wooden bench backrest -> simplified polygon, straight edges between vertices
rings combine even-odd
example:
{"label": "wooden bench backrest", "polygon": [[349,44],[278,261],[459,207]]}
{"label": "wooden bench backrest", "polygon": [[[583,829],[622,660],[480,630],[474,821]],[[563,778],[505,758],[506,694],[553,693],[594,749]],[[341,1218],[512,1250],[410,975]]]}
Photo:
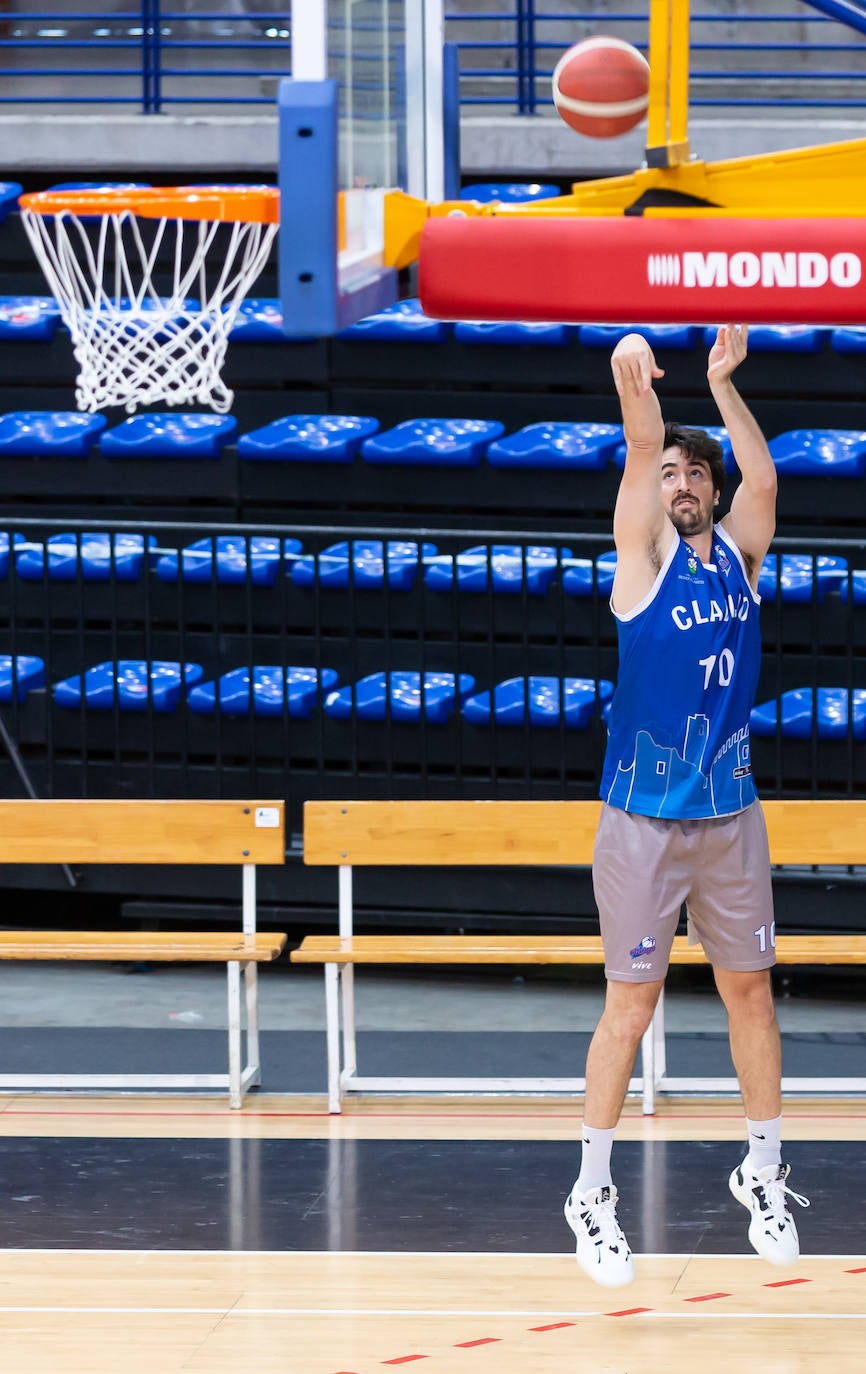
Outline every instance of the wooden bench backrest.
{"label": "wooden bench backrest", "polygon": [[285,858],[283,801],[187,800],[0,800],[0,863],[157,864],[216,864],[231,865],[284,864]]}
{"label": "wooden bench backrest", "polygon": [[[310,801],[304,806],[304,862],[311,865],[454,866],[483,865],[590,865],[601,802],[568,801],[439,801],[335,802]],[[844,800],[806,801],[764,801],[772,863],[794,865],[840,865],[866,863],[866,801]]]}

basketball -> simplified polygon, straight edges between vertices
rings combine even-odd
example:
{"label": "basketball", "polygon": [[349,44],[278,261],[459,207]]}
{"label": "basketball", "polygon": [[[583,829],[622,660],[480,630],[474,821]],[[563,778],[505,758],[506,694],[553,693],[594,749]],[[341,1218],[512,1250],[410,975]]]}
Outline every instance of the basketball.
{"label": "basketball", "polygon": [[564,53],[555,67],[552,79],[554,103],[561,118],[578,133],[595,138],[610,138],[626,133],[642,121],[648,105],[649,66],[642,54],[630,44],[614,37],[594,36],[575,44]]}

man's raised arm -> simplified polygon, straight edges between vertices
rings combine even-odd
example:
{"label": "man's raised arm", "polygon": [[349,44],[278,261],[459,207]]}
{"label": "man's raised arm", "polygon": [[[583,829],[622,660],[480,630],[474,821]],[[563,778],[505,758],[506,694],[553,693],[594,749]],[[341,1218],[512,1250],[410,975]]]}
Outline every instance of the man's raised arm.
{"label": "man's raised arm", "polygon": [[621,408],[627,449],[625,466],[618,493],[614,515],[614,535],[619,555],[635,552],[642,555],[661,538],[666,522],[661,496],[660,461],[664,438],[664,424],[653,382],[665,374],[658,366],[648,342],[639,334],[629,334],[618,343],[612,355],[611,364]]}

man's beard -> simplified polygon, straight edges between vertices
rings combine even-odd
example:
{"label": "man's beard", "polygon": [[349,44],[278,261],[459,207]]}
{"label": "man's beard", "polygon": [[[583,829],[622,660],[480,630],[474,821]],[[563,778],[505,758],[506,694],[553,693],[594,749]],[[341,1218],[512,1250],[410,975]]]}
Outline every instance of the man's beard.
{"label": "man's beard", "polygon": [[681,536],[692,535],[702,532],[709,525],[699,502],[695,501],[680,501],[673,504],[670,517],[675,528]]}

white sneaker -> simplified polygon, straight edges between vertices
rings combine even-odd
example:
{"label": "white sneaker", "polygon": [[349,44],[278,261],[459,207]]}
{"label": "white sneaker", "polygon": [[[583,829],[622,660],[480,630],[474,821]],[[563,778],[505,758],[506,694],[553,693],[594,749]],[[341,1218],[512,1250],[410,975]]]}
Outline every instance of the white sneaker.
{"label": "white sneaker", "polygon": [[592,1280],[605,1287],[621,1287],[631,1282],[635,1276],[631,1251],[616,1216],[617,1189],[612,1185],[604,1185],[581,1193],[574,1188],[564,1204],[565,1218],[577,1238],[576,1257],[581,1267]]}
{"label": "white sneaker", "polygon": [[799,1241],[796,1227],[786,1202],[786,1197],[792,1197],[800,1206],[809,1207],[809,1200],[787,1188],[786,1182],[791,1166],[774,1164],[754,1172],[749,1165],[748,1157],[730,1174],[729,1187],[734,1197],[752,1213],[747,1238],[760,1257],[776,1265],[793,1264],[799,1257]]}

